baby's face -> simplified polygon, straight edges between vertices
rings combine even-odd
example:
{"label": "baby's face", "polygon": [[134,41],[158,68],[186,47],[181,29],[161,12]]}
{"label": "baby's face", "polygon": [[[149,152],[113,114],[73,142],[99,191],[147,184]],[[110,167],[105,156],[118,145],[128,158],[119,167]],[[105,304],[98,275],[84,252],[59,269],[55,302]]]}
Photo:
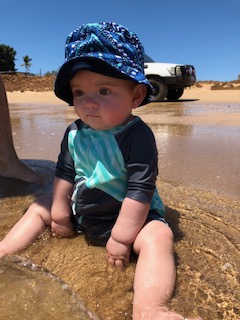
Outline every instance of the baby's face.
{"label": "baby's face", "polygon": [[132,110],[139,106],[145,96],[145,86],[137,84],[130,80],[124,80],[106,76],[89,71],[81,70],[70,80],[70,84],[73,96],[73,104],[76,113],[82,121],[91,127],[97,130],[108,130],[128,122],[131,117]]}

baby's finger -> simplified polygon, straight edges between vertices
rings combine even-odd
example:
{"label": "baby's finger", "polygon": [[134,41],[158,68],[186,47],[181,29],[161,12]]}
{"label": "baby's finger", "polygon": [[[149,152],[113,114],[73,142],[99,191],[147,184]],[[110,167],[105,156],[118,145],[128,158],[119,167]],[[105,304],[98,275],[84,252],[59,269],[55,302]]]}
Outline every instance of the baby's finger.
{"label": "baby's finger", "polygon": [[118,268],[122,269],[124,266],[123,260],[117,259],[116,261],[115,259],[115,264]]}
{"label": "baby's finger", "polygon": [[111,257],[107,256],[107,263],[112,266],[116,265],[115,264],[115,259],[114,259]]}
{"label": "baby's finger", "polygon": [[121,269],[124,267],[124,263],[123,260],[119,259],[115,259],[112,257],[107,256],[107,263],[111,266],[115,266]]}

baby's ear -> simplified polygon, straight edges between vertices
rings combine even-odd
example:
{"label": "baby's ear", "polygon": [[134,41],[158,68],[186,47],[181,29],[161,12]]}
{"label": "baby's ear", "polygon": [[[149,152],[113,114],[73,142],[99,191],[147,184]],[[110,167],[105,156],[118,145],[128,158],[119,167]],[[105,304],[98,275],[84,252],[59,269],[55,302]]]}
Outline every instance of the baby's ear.
{"label": "baby's ear", "polygon": [[134,89],[133,93],[132,108],[133,109],[137,108],[142,102],[144,99],[147,93],[147,87],[145,85],[141,84],[137,84],[134,88],[133,91]]}

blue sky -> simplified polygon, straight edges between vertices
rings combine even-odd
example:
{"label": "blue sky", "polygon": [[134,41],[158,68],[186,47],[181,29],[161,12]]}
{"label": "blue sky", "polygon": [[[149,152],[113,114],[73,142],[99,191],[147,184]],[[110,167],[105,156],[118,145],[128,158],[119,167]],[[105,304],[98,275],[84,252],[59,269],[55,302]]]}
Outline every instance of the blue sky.
{"label": "blue sky", "polygon": [[137,34],[143,43],[146,53],[156,61],[188,64],[192,64],[196,67],[198,80],[212,80],[227,81],[236,80],[240,72],[240,0],[173,0],[169,1],[155,0],[148,1],[142,0],[122,0],[118,1],[110,0],[28,0],[14,1],[0,0],[1,15],[0,22],[0,43],[13,47],[17,53],[16,58],[16,68],[20,71],[26,71],[22,65],[24,56],[28,55],[32,60],[31,72],[44,75],[47,71],[57,70],[62,64],[64,60],[64,46],[67,35],[74,29],[84,23],[90,22],[111,21],[117,22],[129,28]]}

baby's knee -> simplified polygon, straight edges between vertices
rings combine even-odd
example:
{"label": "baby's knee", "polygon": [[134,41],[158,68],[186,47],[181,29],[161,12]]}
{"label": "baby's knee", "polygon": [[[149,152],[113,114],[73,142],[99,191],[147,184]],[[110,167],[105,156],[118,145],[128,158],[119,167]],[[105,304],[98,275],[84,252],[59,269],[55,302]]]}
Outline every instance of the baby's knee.
{"label": "baby's knee", "polygon": [[155,223],[159,224],[155,227],[154,227],[151,233],[151,238],[153,242],[157,244],[162,243],[169,244],[169,245],[173,244],[174,240],[174,236],[172,231],[170,227],[162,222],[158,222],[158,221]]}
{"label": "baby's knee", "polygon": [[163,238],[172,242],[174,241],[174,235],[172,230],[169,226],[165,224],[164,227],[165,228],[161,228],[160,233],[160,237],[164,237]]}
{"label": "baby's knee", "polygon": [[138,253],[143,247],[158,247],[160,246],[169,248],[173,248],[174,238],[173,232],[169,226],[163,222],[162,221],[154,220],[145,225],[138,235],[135,240],[134,247],[134,251],[135,249]]}
{"label": "baby's knee", "polygon": [[148,234],[149,235],[153,235],[162,237],[166,237],[170,239],[174,238],[173,237],[173,233],[171,229],[167,223],[163,221],[157,220],[150,220],[143,228]]}

